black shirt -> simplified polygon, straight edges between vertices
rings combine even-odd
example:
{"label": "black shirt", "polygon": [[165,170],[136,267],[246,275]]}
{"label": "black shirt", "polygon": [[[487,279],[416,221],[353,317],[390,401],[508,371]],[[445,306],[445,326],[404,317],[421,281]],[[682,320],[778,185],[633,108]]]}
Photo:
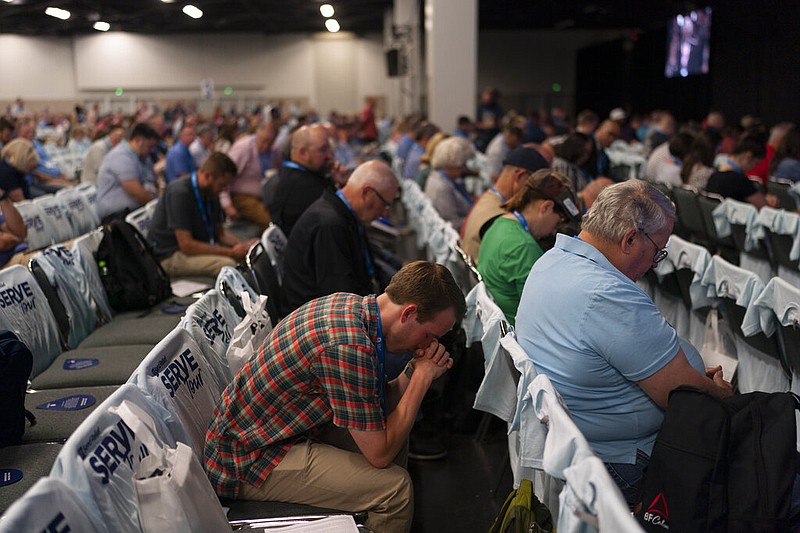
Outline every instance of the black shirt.
{"label": "black shirt", "polygon": [[733,171],[716,171],[710,175],[706,188],[707,192],[718,194],[726,198],[731,198],[743,202],[747,202],[747,198],[758,192],[756,186],[748,177],[741,173]]}

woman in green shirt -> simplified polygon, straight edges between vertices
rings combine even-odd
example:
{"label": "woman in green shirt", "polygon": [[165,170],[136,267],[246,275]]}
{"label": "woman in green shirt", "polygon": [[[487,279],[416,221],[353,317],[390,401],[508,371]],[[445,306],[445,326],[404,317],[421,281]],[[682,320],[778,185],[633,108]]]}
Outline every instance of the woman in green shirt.
{"label": "woman in green shirt", "polygon": [[492,221],[482,238],[478,258],[478,269],[489,292],[504,313],[509,323],[514,325],[517,308],[525,282],[534,263],[544,252],[536,240],[552,236],[561,222],[578,221],[580,214],[575,193],[568,178],[550,169],[543,169],[529,175],[522,188],[501,206],[507,212]]}

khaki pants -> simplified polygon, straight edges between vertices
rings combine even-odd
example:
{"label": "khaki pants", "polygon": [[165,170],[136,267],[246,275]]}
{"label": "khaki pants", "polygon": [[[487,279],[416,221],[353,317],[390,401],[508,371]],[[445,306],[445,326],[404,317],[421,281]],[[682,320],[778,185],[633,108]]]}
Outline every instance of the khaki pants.
{"label": "khaki pants", "polygon": [[232,203],[238,212],[241,218],[251,221],[259,225],[262,231],[268,227],[271,221],[270,215],[261,198],[239,193],[233,193],[231,196]]}
{"label": "khaki pants", "polygon": [[[246,483],[241,483],[239,497],[244,500],[293,502],[352,512],[368,511],[367,526],[377,533],[406,533],[410,530],[413,517],[413,486],[409,473],[395,463],[384,469],[374,468],[360,453],[341,449],[329,444],[312,441],[302,441],[292,446],[287,454],[269,475],[261,488],[257,488]],[[406,457],[402,452],[398,458],[401,462]]]}
{"label": "khaki pants", "polygon": [[228,257],[216,255],[198,255],[188,256],[177,250],[173,255],[161,261],[161,265],[170,276],[203,276],[215,278],[218,274],[222,267],[227,266],[236,267],[236,261]]}

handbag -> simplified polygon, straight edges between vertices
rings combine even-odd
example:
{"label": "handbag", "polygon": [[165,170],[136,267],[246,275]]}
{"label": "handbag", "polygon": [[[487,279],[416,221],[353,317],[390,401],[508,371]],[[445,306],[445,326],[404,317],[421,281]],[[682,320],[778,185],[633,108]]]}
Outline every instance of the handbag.
{"label": "handbag", "polygon": [[225,512],[208,479],[203,468],[190,447],[180,441],[175,448],[162,445],[154,434],[154,423],[148,414],[131,402],[124,401],[113,410],[131,429],[135,436],[135,450],[133,467],[134,475],[133,483],[138,505],[140,526],[145,533],[170,533],[231,531]]}
{"label": "handbag", "polygon": [[[702,348],[699,350],[706,367],[712,368],[718,366],[722,366],[724,379],[731,380],[738,365],[738,360],[736,356],[735,346],[732,341],[732,334],[724,321],[719,318],[717,309],[711,309],[707,315],[705,334]],[[730,342],[725,342],[726,337]]]}
{"label": "handbag", "polygon": [[246,314],[239,324],[235,326],[226,354],[230,371],[234,377],[239,372],[249,358],[258,351],[273,328],[266,306],[268,297],[264,295],[259,295],[254,303],[248,294],[244,292],[241,295],[242,304]]}

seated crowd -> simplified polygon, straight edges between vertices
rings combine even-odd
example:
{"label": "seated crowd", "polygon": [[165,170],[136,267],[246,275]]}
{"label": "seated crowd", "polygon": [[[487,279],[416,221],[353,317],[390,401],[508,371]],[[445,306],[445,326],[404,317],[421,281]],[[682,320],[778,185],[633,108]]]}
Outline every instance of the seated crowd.
{"label": "seated crowd", "polygon": [[[215,277],[223,267],[243,262],[250,248],[272,223],[286,235],[279,324],[221,395],[206,437],[205,468],[219,497],[297,502],[350,511],[369,510],[368,524],[377,531],[409,531],[413,509],[413,493],[405,459],[443,457],[442,450],[427,455],[406,446],[428,390],[454,363],[442,338],[465,316],[465,300],[451,273],[441,265],[398,258],[369,237],[372,222],[389,217],[404,183],[417,183],[441,218],[461,234],[461,244],[540,374],[547,374],[580,428],[633,509],[671,389],[687,383],[722,398],[734,390],[720,368],[705,368],[696,350],[685,344],[636,282],[662,259],[677,215],[670,199],[650,182],[671,187],[689,186],[763,207],[777,205],[777,198],[764,192],[769,177],[800,182],[800,133],[792,124],[776,124],[769,133],[759,121],[749,116],[740,129],[726,127],[720,112],[679,127],[665,110],[644,118],[616,109],[603,121],[592,110],[579,113],[573,126],[561,111],[504,114],[494,89],[483,92],[475,122],[460,116],[451,135],[419,116],[377,123],[372,100],[357,117],[284,115],[277,105],[253,113],[221,112],[208,117],[178,103],[163,112],[143,103],[132,117],[84,111],[81,122],[53,116],[4,118],[0,170],[0,264],[25,250],[26,229],[14,203],[86,182],[96,186],[98,217],[107,224],[157,200],[148,237],[159,261],[169,275]],[[62,148],[81,154],[80,172],[68,177],[36,134],[37,128],[70,133]],[[613,156],[620,149],[641,157],[644,181],[616,173]]]}

